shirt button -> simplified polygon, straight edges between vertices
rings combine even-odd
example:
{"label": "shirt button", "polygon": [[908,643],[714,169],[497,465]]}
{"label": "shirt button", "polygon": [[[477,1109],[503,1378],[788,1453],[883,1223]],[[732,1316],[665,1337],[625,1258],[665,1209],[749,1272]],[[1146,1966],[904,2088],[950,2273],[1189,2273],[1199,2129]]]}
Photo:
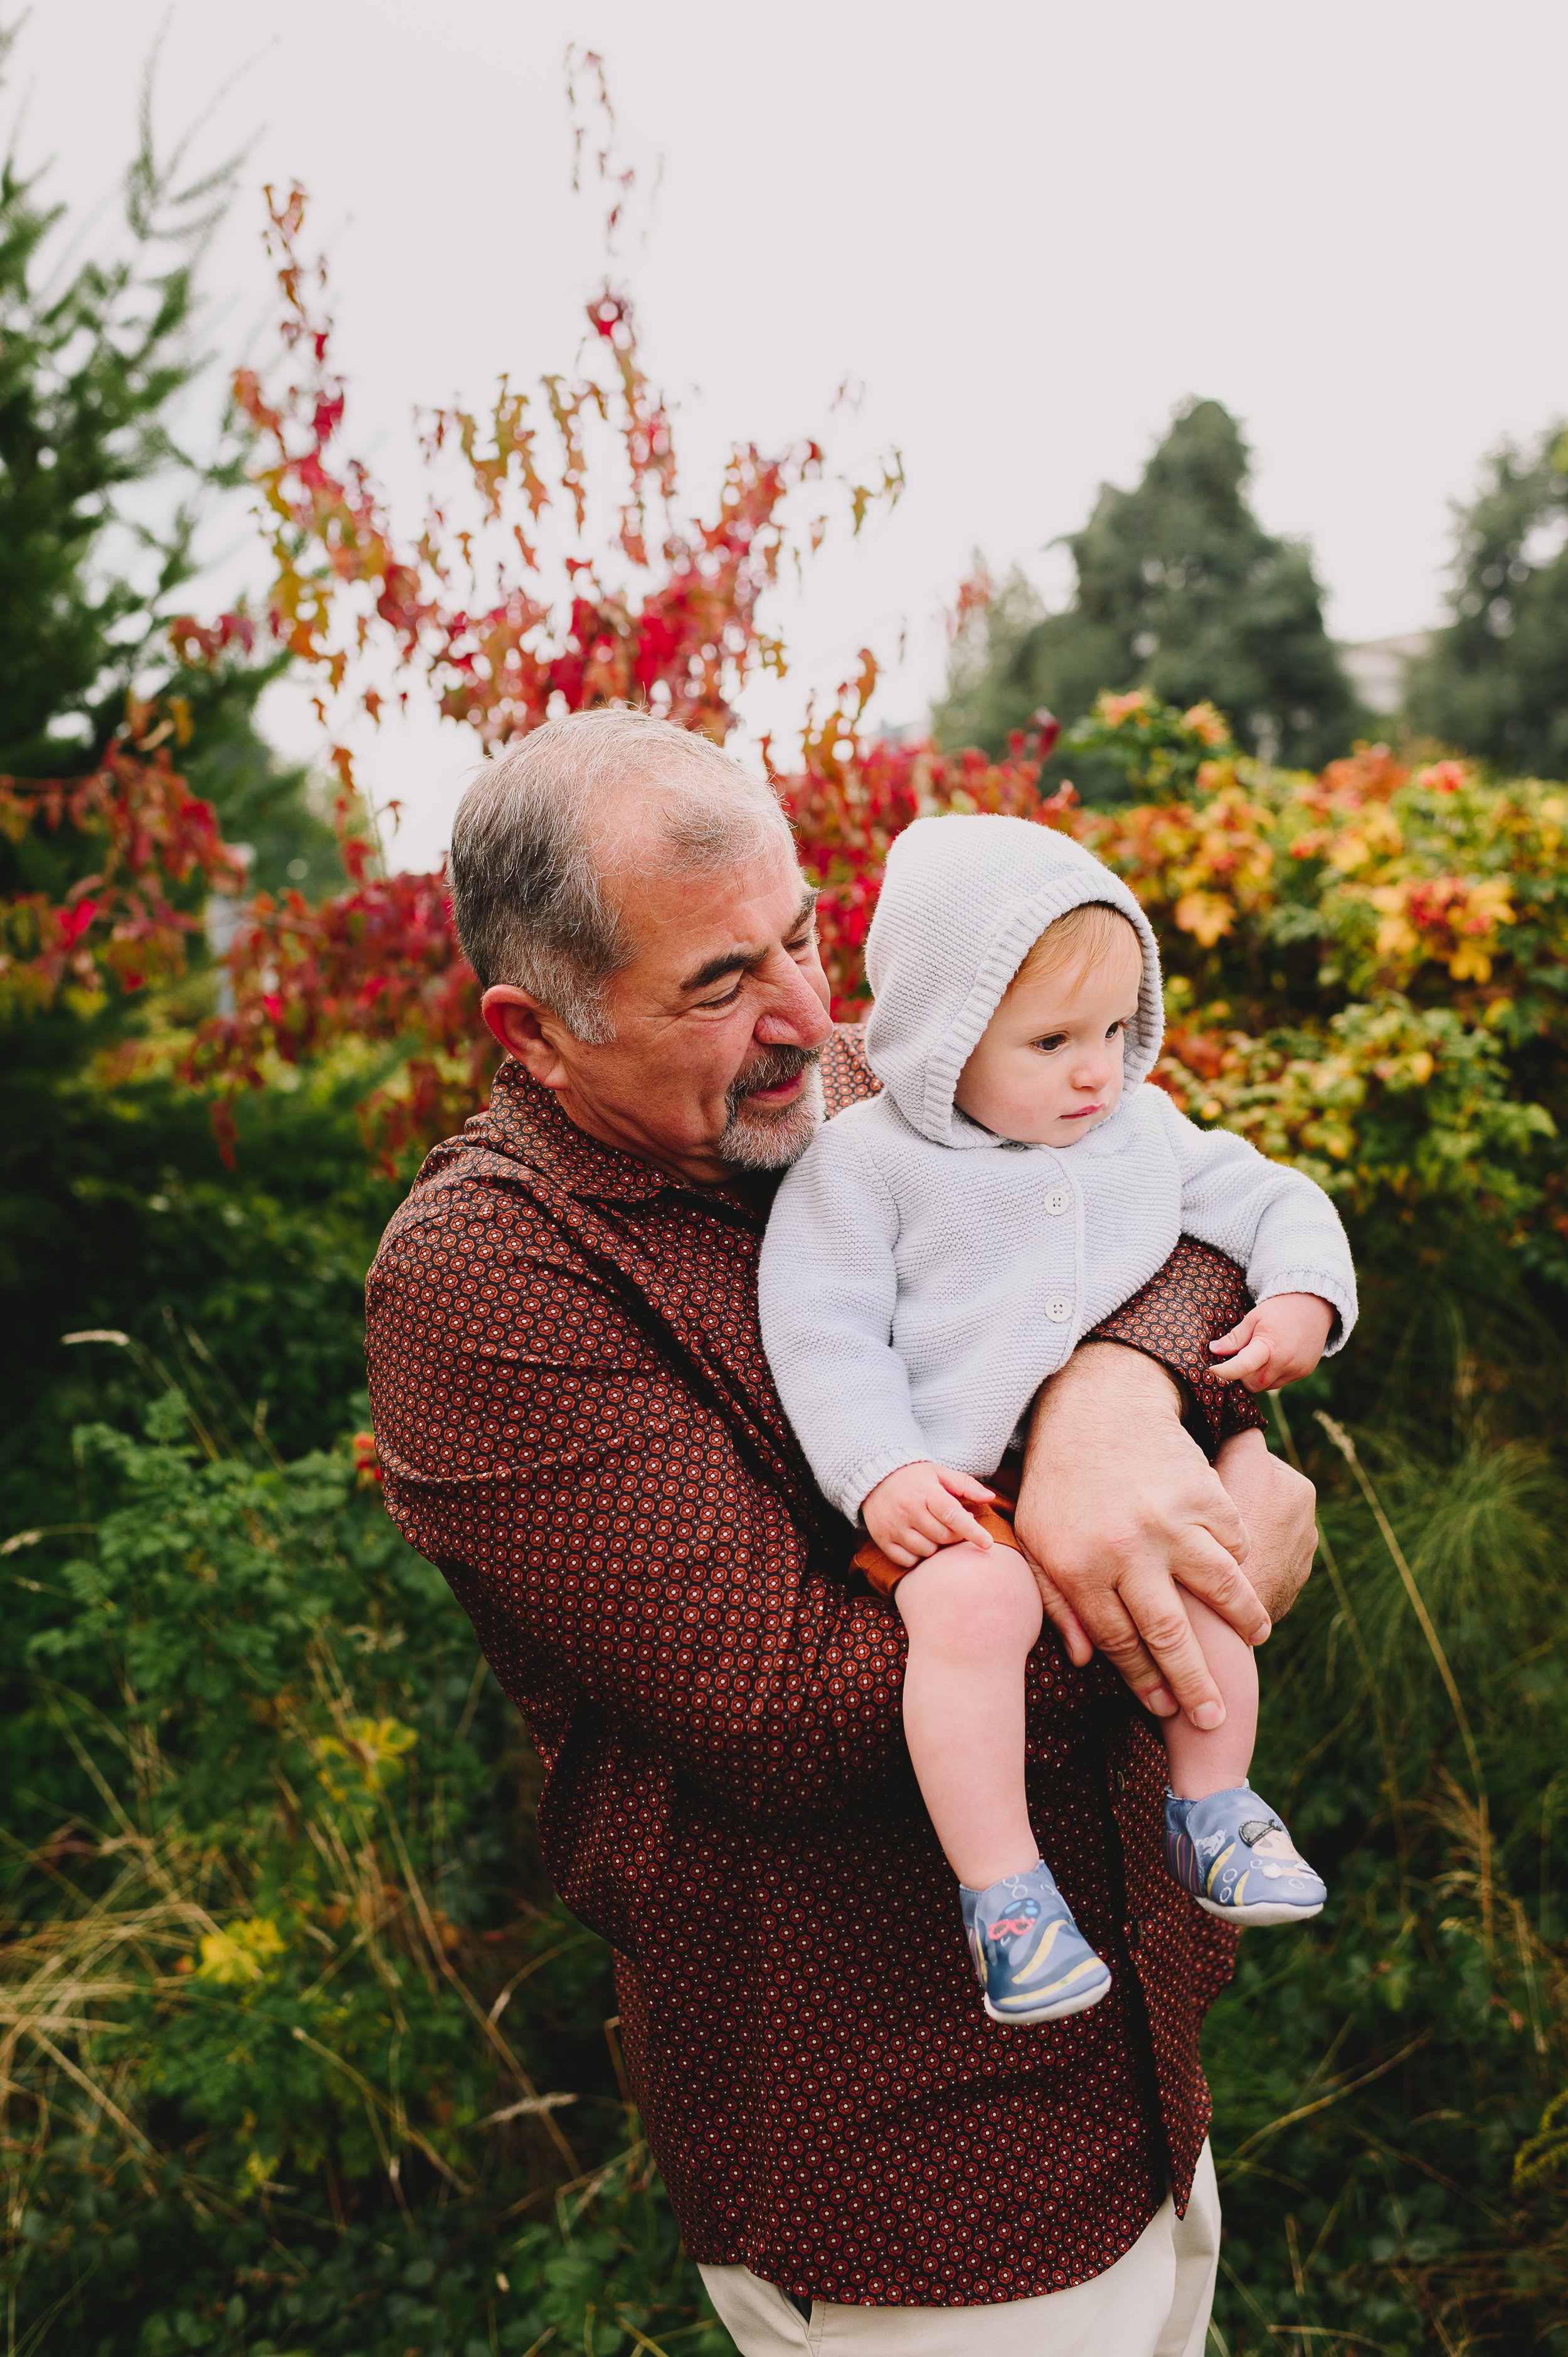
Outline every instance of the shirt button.
{"label": "shirt button", "polygon": [[1060,1216],[1067,1212],[1070,1205],[1070,1196],[1067,1189],[1058,1187],[1049,1190],[1045,1199],[1045,1208],[1051,1216]]}
{"label": "shirt button", "polygon": [[1047,1301],[1046,1305],[1047,1318],[1055,1323],[1064,1323],[1069,1320],[1073,1313],[1073,1304],[1068,1297],[1057,1297]]}

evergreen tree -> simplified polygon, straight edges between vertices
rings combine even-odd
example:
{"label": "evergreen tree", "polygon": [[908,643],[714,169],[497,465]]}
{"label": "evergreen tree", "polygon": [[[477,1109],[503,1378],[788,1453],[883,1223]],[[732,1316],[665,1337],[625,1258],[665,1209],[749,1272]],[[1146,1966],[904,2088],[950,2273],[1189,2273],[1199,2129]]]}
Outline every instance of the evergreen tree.
{"label": "evergreen tree", "polygon": [[1323,623],[1320,591],[1305,545],[1266,533],[1248,505],[1249,452],[1235,422],[1218,401],[1185,404],[1133,491],[1104,486],[1087,526],[1067,538],[1078,576],[1073,602],[1059,615],[1031,611],[1027,586],[1015,576],[998,605],[960,634],[945,700],[933,716],[942,742],[979,742],[994,750],[1042,705],[1068,723],[1084,714],[1101,690],[1147,686],[1163,700],[1183,705],[1210,699],[1232,719],[1240,741],[1289,763],[1316,764],[1347,748],[1359,715],[1352,694]]}
{"label": "evergreen tree", "polygon": [[1490,457],[1478,498],[1457,514],[1457,543],[1448,604],[1451,619],[1408,679],[1407,713],[1412,726],[1491,762],[1507,773],[1562,778],[1568,774],[1568,429],[1559,421],[1529,450],[1507,444]]}
{"label": "evergreen tree", "polygon": [[[311,809],[302,776],[277,765],[254,727],[254,705],[279,664],[234,659],[192,670],[175,657],[166,626],[190,596],[199,526],[213,502],[239,487],[242,448],[226,429],[217,457],[197,458],[181,447],[171,420],[205,365],[195,343],[198,264],[233,185],[234,165],[181,182],[179,152],[166,165],[155,152],[145,95],[138,149],[128,176],[122,250],[64,271],[54,258],[63,217],[9,155],[0,166],[0,772],[23,777],[78,776],[93,768],[124,717],[127,695],[182,698],[193,727],[183,765],[195,791],[217,802],[227,834],[257,851],[256,881],[325,886],[338,875],[331,830]],[[46,889],[72,854],[66,837],[13,845],[3,855],[13,882]],[[0,64],[13,36],[0,33]]]}
{"label": "evergreen tree", "polygon": [[[253,882],[323,891],[343,881],[333,830],[314,810],[304,775],[277,763],[255,727],[255,701],[279,664],[231,653],[212,667],[181,664],[169,640],[169,619],[199,601],[197,536],[206,514],[239,491],[243,450],[225,426],[215,460],[189,455],[174,419],[200,431],[208,382],[196,340],[200,255],[231,179],[224,172],[185,184],[155,156],[144,102],[142,138],[127,183],[124,230],[111,220],[84,260],[59,208],[8,156],[0,167],[0,774],[64,779],[91,773],[123,721],[127,698],[180,700],[191,731],[177,761],[193,791],[216,804],[225,837],[254,847]],[[59,1338],[76,1328],[124,1327],[157,1350],[172,1348],[169,1317],[198,1318],[241,1370],[270,1358],[285,1371],[253,1388],[289,1393],[309,1416],[356,1380],[352,1300],[363,1263],[354,1211],[342,1222],[331,1198],[353,1125],[346,1103],[313,1128],[307,1105],[287,1144],[274,1098],[256,1143],[243,1222],[223,1180],[205,1105],[156,1078],[106,1079],[97,1053],[170,1012],[200,1012],[214,986],[195,932],[192,971],[172,985],[91,1000],[68,991],[44,1010],[0,1021],[0,1496],[7,1521],[51,1521],[70,1487],[70,1426],[98,1409],[93,1381]],[[102,836],[63,823],[0,835],[0,957],[32,954],[27,895],[54,902],[102,864]],[[257,1246],[256,1265],[231,1286],[224,1254],[238,1223]],[[326,1304],[290,1330],[289,1287],[296,1276]],[[136,1414],[136,1382],[112,1377],[102,1395],[113,1413]],[[281,1216],[293,1240],[280,1252],[272,1222]],[[195,918],[201,887],[193,879],[183,898]]]}
{"label": "evergreen tree", "polygon": [[[239,490],[243,450],[224,428],[217,460],[191,457],[171,423],[177,412],[200,419],[203,361],[195,343],[198,264],[232,175],[224,171],[184,184],[155,156],[145,101],[141,142],[127,181],[124,235],[111,228],[112,254],[63,262],[62,216],[9,156],[0,167],[0,773],[27,780],[90,774],[123,722],[128,695],[177,705],[190,729],[178,763],[193,791],[216,804],[226,839],[252,846],[255,884],[323,890],[342,880],[333,831],[313,806],[305,776],[277,763],[255,727],[255,701],[280,664],[231,653],[211,667],[181,663],[167,624],[192,598],[198,529],[207,511]],[[59,1461],[82,1395],[48,1387],[61,1372],[58,1337],[68,1328],[115,1323],[92,1286],[118,1270],[125,1324],[134,1323],[150,1248],[144,1211],[164,1162],[205,1177],[217,1161],[202,1106],[167,1107],[151,1083],[135,1096],[100,1079],[93,1059],[167,1006],[167,994],[141,991],[85,1001],[75,992],[0,1026],[0,1072],[7,1114],[0,1128],[0,1286],[9,1349],[0,1368],[0,1485]],[[102,864],[102,836],[65,823],[0,835],[0,953],[32,954],[27,895],[55,903]],[[194,933],[195,971],[172,987],[190,1012],[212,988]],[[193,879],[183,897],[195,918],[201,887]]]}

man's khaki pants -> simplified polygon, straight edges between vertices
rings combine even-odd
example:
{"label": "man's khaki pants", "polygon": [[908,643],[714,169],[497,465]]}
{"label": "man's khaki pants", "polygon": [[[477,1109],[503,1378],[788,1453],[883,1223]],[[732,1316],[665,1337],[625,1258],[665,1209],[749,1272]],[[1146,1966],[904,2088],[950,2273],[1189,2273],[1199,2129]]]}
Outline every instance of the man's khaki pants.
{"label": "man's khaki pants", "polygon": [[845,2357],[1203,2357],[1218,2263],[1220,2210],[1213,2164],[1207,2144],[1200,2158],[1187,2217],[1178,2221],[1169,2197],[1134,2245],[1101,2276],[1060,2293],[992,2305],[951,2308],[852,2306],[815,2300],[808,2321],[783,2293],[742,2266],[700,2268],[711,2299],[744,2357],[815,2357],[815,2352],[845,2352]]}

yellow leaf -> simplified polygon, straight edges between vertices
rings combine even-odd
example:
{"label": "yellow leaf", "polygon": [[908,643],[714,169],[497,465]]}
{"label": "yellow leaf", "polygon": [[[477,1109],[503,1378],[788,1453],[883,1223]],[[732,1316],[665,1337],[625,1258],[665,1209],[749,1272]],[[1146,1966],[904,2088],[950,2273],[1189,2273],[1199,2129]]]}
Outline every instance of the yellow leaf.
{"label": "yellow leaf", "polygon": [[265,1976],[265,1967],[284,1953],[285,1943],[275,1924],[266,1916],[235,1920],[225,1929],[203,1935],[199,1943],[200,1960],[196,1975],[223,1986],[243,1986],[261,1982]]}
{"label": "yellow leaf", "polygon": [[1484,879],[1471,887],[1468,897],[1467,914],[1472,920],[1478,920],[1489,927],[1513,923],[1515,920],[1509,897],[1510,886],[1506,878],[1495,877]]}
{"label": "yellow leaf", "polygon": [[1203,947],[1210,948],[1220,939],[1233,930],[1236,913],[1233,903],[1216,894],[1200,891],[1185,893],[1176,903],[1174,916],[1178,928],[1196,937]]}
{"label": "yellow leaf", "polygon": [[316,1747],[319,1756],[348,1760],[371,1790],[381,1790],[389,1770],[417,1744],[417,1731],[391,1717],[377,1720],[360,1717],[343,1721],[341,1737],[323,1738]]}

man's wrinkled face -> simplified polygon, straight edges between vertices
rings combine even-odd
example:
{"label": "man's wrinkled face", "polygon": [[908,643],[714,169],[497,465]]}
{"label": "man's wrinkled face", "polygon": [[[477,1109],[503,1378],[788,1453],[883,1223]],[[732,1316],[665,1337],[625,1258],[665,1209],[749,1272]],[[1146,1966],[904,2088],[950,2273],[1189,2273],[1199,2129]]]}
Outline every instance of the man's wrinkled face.
{"label": "man's wrinkled face", "polygon": [[599,1044],[577,1041],[552,1017],[542,1020],[542,1051],[532,1052],[505,1035],[535,1076],[558,1091],[564,1112],[589,1134],[699,1184],[716,1184],[736,1170],[787,1168],[808,1145],[822,1108],[816,1060],[830,1031],[829,986],[816,950],[814,902],[783,837],[750,863],[731,871],[680,875],[650,845],[644,856],[630,844],[620,847],[614,886],[634,956],[607,986],[607,1009],[615,1037]]}

